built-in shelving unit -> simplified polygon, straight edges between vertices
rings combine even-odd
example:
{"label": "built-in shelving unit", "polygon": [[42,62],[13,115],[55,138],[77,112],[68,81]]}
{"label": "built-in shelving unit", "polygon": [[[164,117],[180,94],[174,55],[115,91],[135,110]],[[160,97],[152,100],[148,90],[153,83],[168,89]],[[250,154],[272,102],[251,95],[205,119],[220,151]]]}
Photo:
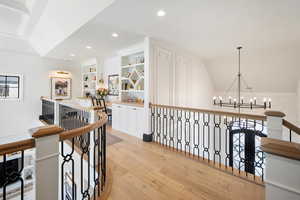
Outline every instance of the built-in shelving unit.
{"label": "built-in shelving unit", "polygon": [[95,64],[91,65],[87,65],[82,67],[82,95],[85,96],[86,94],[87,93],[94,94],[96,90],[97,82],[97,65]]}
{"label": "built-in shelving unit", "polygon": [[139,52],[127,55],[121,57],[121,101],[128,102],[136,102],[140,103],[144,101],[144,77],[145,69],[144,60],[145,60],[143,51]]}

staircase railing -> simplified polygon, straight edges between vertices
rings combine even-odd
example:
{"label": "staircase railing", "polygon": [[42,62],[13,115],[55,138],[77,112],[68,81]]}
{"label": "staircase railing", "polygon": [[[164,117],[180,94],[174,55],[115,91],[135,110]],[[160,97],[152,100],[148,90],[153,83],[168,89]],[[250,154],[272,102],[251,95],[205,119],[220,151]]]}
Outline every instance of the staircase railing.
{"label": "staircase railing", "polygon": [[[300,135],[300,128],[292,123],[284,119],[283,119],[282,123],[284,127],[288,129],[289,137],[289,141],[292,142],[300,142],[299,137]],[[296,138],[297,136],[298,138]]]}
{"label": "staircase railing", "polygon": [[[106,131],[107,115],[101,112],[97,112],[98,119],[93,123],[87,123],[86,119],[73,113],[73,122],[82,125],[75,128],[70,128],[67,130],[54,125],[42,127],[32,130],[32,136],[28,139],[6,144],[0,145],[0,156],[2,160],[0,168],[1,170],[1,182],[3,182],[0,188],[0,198],[5,200],[14,197],[18,199],[91,199],[97,199],[104,195],[107,181],[106,152]],[[27,159],[28,151],[35,151],[33,161],[35,166],[34,173],[30,175],[34,181],[30,184],[36,186],[31,188],[31,194],[27,193],[26,177],[24,163]],[[9,161],[18,158],[16,167],[13,167]],[[11,190],[13,184],[15,189]]]}
{"label": "staircase railing", "polygon": [[[267,116],[263,115],[258,115],[219,111],[214,110],[200,109],[172,106],[154,104],[150,104],[151,122],[151,133],[154,142],[177,151],[183,152],[187,156],[201,160],[216,168],[221,169],[232,174],[258,183],[263,185],[265,174],[266,154],[261,148],[261,139],[268,137],[268,129]],[[282,125],[288,125],[291,131],[300,131],[296,127],[284,120]],[[291,135],[289,141],[293,140]]]}

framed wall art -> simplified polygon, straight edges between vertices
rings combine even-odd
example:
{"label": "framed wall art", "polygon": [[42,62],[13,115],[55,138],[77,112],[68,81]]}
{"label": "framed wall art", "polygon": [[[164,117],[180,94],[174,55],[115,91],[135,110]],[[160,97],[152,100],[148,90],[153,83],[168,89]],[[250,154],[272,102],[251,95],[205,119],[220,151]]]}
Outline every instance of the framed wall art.
{"label": "framed wall art", "polygon": [[71,79],[69,78],[64,78],[52,77],[51,80],[51,99],[71,99]]}
{"label": "framed wall art", "polygon": [[119,94],[119,75],[117,74],[113,74],[115,75],[108,75],[108,95],[114,96],[118,96]]}

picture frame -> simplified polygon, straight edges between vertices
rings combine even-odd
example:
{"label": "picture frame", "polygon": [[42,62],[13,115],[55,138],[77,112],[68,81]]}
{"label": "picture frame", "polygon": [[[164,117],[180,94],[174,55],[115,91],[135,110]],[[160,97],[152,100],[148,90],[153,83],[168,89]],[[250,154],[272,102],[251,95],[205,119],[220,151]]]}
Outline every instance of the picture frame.
{"label": "picture frame", "polygon": [[112,75],[108,75],[108,95],[113,96],[118,96],[119,94],[119,74],[114,74]]}
{"label": "picture frame", "polygon": [[71,99],[71,89],[72,83],[71,78],[70,78],[52,77],[51,80],[51,99],[57,100],[60,99]]}

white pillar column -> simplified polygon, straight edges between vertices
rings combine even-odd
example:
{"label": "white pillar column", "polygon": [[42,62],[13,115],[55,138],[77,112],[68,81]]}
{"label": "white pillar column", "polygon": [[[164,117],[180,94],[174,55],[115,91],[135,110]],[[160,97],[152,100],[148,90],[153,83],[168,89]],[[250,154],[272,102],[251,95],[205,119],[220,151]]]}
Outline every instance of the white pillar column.
{"label": "white pillar column", "polygon": [[59,133],[63,131],[63,129],[56,126],[48,126],[42,127],[33,130],[32,137],[35,138],[36,151],[35,168],[35,176],[36,178],[35,183],[35,187],[36,199],[50,200],[59,199],[60,196],[59,191]]}
{"label": "white pillar column", "polygon": [[60,112],[59,114],[60,110],[59,107],[60,103],[58,101],[54,100],[53,103],[54,101],[54,124],[59,126],[59,120]]}
{"label": "white pillar column", "polygon": [[282,138],[283,140],[283,134],[282,121],[284,116],[285,118],[285,114],[281,112],[277,111],[266,111],[265,114],[267,117],[268,136],[268,138],[272,138],[281,140]]}
{"label": "white pillar column", "polygon": [[[285,145],[291,145],[291,143],[282,140],[283,138],[282,121],[285,114],[280,112],[272,111],[268,111],[264,114],[267,116],[268,138],[263,140],[262,148],[266,153],[265,184],[266,200],[300,200],[300,161],[288,158],[282,155],[275,153],[278,149],[285,149]],[[264,143],[264,140],[269,141]]]}

